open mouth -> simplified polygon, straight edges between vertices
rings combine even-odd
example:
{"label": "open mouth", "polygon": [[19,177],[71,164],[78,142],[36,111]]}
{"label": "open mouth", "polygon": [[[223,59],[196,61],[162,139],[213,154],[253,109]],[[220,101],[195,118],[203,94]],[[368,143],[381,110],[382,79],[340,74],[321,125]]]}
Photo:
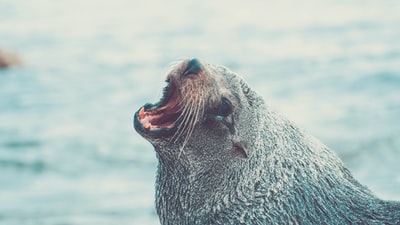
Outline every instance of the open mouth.
{"label": "open mouth", "polygon": [[177,88],[175,84],[169,81],[168,84],[164,89],[163,96],[159,102],[155,104],[147,104],[142,107],[135,113],[134,120],[134,127],[138,132],[148,136],[156,138],[169,136],[173,133],[176,128],[176,123],[180,116],[181,112],[179,93]]}

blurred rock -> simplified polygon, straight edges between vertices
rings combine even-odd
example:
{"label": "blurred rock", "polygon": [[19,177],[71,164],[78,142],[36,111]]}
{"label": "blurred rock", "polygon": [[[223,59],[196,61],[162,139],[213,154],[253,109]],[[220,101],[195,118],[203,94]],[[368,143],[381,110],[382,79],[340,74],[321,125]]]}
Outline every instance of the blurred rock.
{"label": "blurred rock", "polygon": [[0,49],[0,69],[3,68],[9,68],[14,66],[18,66],[21,65],[21,61],[19,57],[16,53],[12,52],[2,49]]}

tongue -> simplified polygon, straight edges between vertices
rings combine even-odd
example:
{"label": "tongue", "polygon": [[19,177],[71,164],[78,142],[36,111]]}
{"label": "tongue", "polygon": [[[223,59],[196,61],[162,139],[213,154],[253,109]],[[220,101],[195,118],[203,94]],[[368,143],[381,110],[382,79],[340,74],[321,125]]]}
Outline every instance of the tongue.
{"label": "tongue", "polygon": [[139,113],[139,118],[144,127],[149,130],[163,128],[170,128],[174,127],[175,123],[178,119],[180,115],[180,111],[179,96],[175,91],[167,103],[163,106],[159,108],[148,111],[145,111],[143,107]]}
{"label": "tongue", "polygon": [[156,110],[157,112],[156,114],[152,115],[150,115],[149,121],[151,124],[160,128],[169,128],[173,127],[180,114],[179,111],[179,103],[176,101],[170,101],[164,106]]}

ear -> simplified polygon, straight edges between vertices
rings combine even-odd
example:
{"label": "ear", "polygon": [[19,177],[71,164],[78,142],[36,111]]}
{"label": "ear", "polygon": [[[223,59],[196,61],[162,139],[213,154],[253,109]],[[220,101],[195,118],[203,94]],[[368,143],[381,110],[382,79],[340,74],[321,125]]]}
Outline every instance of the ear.
{"label": "ear", "polygon": [[245,143],[244,145],[242,141],[234,141],[233,139],[232,144],[233,142],[232,150],[232,154],[233,152],[234,156],[236,156],[244,158],[248,158],[247,149]]}

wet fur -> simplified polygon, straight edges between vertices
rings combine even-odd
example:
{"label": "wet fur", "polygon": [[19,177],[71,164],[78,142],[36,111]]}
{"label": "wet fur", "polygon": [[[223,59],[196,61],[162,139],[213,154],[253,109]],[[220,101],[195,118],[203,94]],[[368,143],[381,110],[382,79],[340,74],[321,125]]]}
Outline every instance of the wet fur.
{"label": "wet fur", "polygon": [[[197,224],[244,224],[248,225],[265,224],[400,224],[400,203],[380,200],[367,188],[356,181],[337,156],[319,141],[302,131],[289,121],[266,106],[262,98],[249,88],[242,78],[223,67],[209,65],[207,70],[203,75],[212,81],[199,85],[186,83],[180,92],[185,93],[183,107],[185,113],[182,117],[179,132],[172,142],[171,137],[158,140],[150,140],[155,147],[159,163],[156,185],[156,201],[157,211],[162,225]],[[208,109],[217,104],[221,96],[229,98],[233,104],[235,110],[229,119],[234,128],[233,132],[220,121],[207,118]],[[189,99],[188,92],[195,96]],[[180,73],[178,68],[174,73]]]}

